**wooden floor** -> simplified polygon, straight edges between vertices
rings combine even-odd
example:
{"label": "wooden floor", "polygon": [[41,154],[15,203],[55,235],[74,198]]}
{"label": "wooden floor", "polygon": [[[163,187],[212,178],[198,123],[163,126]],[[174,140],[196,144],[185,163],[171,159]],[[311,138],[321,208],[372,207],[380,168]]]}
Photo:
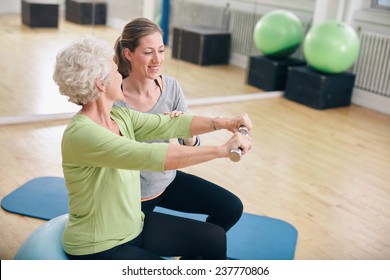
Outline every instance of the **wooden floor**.
{"label": "wooden floor", "polygon": [[[243,201],[246,212],[258,214],[285,220],[295,226],[299,233],[295,259],[352,259],[390,259],[390,116],[356,106],[320,111],[280,98],[254,101],[191,107],[191,113],[215,116],[232,116],[245,112],[249,113],[254,124],[253,150],[237,164],[223,159],[184,169],[213,181],[236,193]],[[88,27],[82,27],[62,22],[58,30],[30,29],[20,25],[19,16],[0,16],[0,50],[2,57],[0,64],[2,72],[0,76],[1,116],[16,115],[50,114],[72,111],[73,107],[66,107],[67,101],[59,95],[51,79],[55,52],[64,44],[81,34],[89,31]],[[0,200],[25,182],[39,176],[62,176],[60,148],[61,135],[68,120],[58,120],[15,125],[0,125]],[[261,91],[245,84],[245,70],[231,66],[201,67],[170,58],[168,48],[164,73],[177,76],[188,98],[243,94],[245,95]],[[0,259],[12,259],[21,244],[44,221],[10,213],[0,209]],[[227,133],[219,131],[202,137],[203,144],[221,144],[229,138]],[[114,41],[119,31],[103,27],[94,29],[95,35]]]}

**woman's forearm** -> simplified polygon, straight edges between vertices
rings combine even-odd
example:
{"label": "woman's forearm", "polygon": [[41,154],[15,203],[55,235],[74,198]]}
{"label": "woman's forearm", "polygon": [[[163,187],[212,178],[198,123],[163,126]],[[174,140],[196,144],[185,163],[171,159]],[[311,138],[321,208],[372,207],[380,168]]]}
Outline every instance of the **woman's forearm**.
{"label": "woman's forearm", "polygon": [[214,130],[225,129],[234,133],[239,130],[240,126],[246,126],[250,134],[252,127],[251,122],[247,114],[243,114],[233,118],[220,118],[218,117],[214,118],[198,116],[194,116],[191,122],[190,131],[191,135],[198,135],[214,131]]}
{"label": "woman's forearm", "polygon": [[220,158],[227,157],[228,153],[228,149],[225,145],[219,146],[205,146],[191,147],[178,145],[174,144],[169,144],[166,156],[164,166],[164,170],[173,170],[183,168],[194,165],[209,161],[215,159]]}
{"label": "woman's forearm", "polygon": [[215,118],[198,116],[194,116],[192,120],[190,129],[191,135],[197,135],[211,132],[215,130],[224,129],[232,130],[231,129],[233,123],[232,119],[222,118],[217,117]]}

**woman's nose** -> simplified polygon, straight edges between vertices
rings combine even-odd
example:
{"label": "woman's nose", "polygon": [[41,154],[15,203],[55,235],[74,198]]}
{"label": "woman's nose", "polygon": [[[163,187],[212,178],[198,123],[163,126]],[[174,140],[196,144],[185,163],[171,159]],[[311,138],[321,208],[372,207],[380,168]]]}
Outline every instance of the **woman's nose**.
{"label": "woman's nose", "polygon": [[153,56],[153,62],[158,62],[158,63],[162,61],[162,54],[158,53],[160,52],[155,52]]}

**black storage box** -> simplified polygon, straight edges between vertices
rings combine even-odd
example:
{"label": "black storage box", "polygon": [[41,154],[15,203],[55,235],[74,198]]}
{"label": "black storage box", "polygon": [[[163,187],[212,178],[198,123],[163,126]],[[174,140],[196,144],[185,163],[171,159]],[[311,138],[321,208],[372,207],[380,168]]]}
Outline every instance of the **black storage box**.
{"label": "black storage box", "polygon": [[188,26],[183,28],[173,27],[173,38],[172,57],[200,65],[229,64],[230,53],[231,35],[229,32],[212,28],[200,26]]}
{"label": "black storage box", "polygon": [[107,10],[107,4],[101,1],[81,0],[66,0],[65,15],[66,20],[74,23],[81,24],[85,24],[104,25],[106,24]]}
{"label": "black storage box", "polygon": [[22,23],[30,27],[45,28],[58,28],[59,8],[58,1],[38,1],[36,0],[32,1],[26,0],[22,0]]}
{"label": "black storage box", "polygon": [[247,82],[248,84],[262,89],[267,91],[284,90],[287,76],[288,67],[293,66],[306,65],[306,61],[292,58],[273,58],[265,56],[251,56],[249,63],[249,71],[247,71]]}
{"label": "black storage box", "polygon": [[286,98],[311,107],[317,109],[322,109],[346,106],[350,105],[352,93],[354,86],[355,78],[354,74],[345,72],[337,74],[327,74],[319,72],[308,66],[289,67],[285,91],[285,96]]}

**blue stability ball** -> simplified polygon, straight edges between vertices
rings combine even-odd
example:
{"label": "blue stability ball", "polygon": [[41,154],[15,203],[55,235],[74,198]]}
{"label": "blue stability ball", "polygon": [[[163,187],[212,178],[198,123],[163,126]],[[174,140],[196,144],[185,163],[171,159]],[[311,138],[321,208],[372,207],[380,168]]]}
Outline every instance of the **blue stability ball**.
{"label": "blue stability ball", "polygon": [[16,260],[67,260],[68,258],[65,253],[62,246],[62,239],[65,225],[68,219],[68,214],[64,214],[53,219],[47,222],[34,231],[22,245],[19,249],[14,258]]}
{"label": "blue stability ball", "polygon": [[264,15],[257,23],[254,28],[253,37],[256,47],[263,55],[274,57],[287,57],[298,49],[304,38],[304,31],[303,26],[299,18],[291,12],[283,10],[275,10]]}
{"label": "blue stability ball", "polygon": [[360,46],[360,41],[354,29],[344,23],[336,21],[327,21],[312,27],[307,34],[303,45],[305,58],[310,66],[321,72],[332,74],[343,72],[352,66],[358,57]]}

